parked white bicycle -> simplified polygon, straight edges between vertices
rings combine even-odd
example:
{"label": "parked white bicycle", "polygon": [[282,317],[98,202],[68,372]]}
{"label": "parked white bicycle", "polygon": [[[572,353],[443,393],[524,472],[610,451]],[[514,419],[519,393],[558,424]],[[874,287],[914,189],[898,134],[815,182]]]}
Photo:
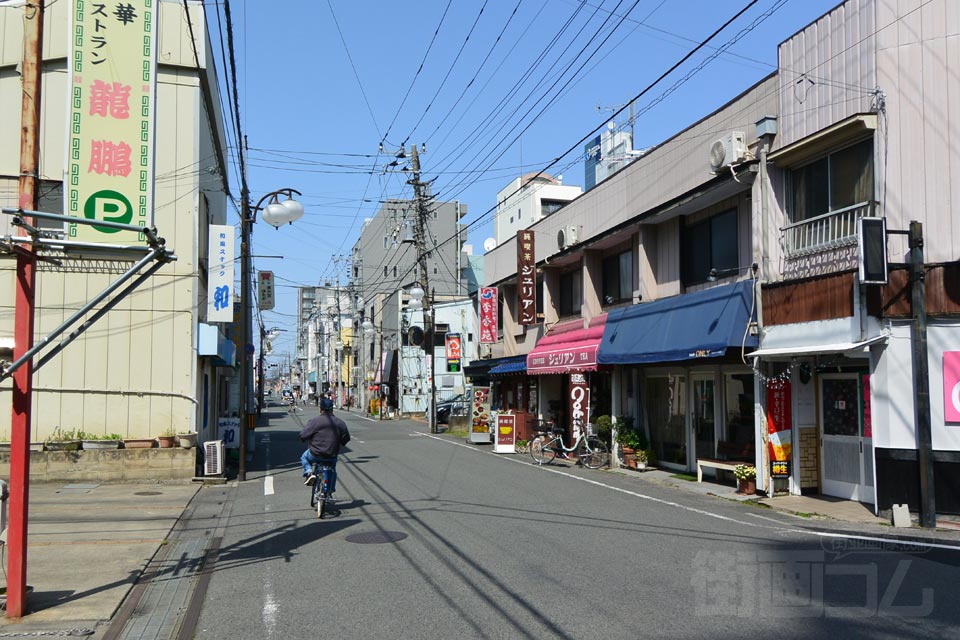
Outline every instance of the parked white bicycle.
{"label": "parked white bicycle", "polygon": [[609,464],[610,456],[608,447],[596,435],[587,435],[584,431],[580,432],[578,437],[571,447],[566,447],[563,442],[563,430],[556,427],[552,421],[548,421],[549,430],[538,430],[537,435],[530,443],[530,453],[534,461],[539,465],[552,462],[559,453],[575,453],[579,463],[591,469],[596,469]]}

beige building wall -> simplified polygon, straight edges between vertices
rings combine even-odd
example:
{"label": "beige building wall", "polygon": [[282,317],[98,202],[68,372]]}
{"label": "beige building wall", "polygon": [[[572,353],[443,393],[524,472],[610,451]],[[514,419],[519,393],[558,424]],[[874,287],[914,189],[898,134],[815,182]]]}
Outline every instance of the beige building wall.
{"label": "beige building wall", "polygon": [[[155,145],[155,224],[178,260],[161,268],[151,279],[34,375],[33,441],[43,440],[57,427],[97,433],[118,433],[125,437],[151,437],[171,428],[179,432],[197,430],[200,386],[196,328],[206,309],[206,224],[225,222],[226,199],[221,179],[224,149],[212,137],[223,141],[222,123],[216,110],[208,114],[203,105],[217,95],[213,69],[204,69],[201,84],[181,3],[160,2],[160,8]],[[45,180],[62,180],[65,153],[67,18],[70,2],[52,4],[46,13],[42,115],[41,177]],[[21,57],[22,6],[0,7],[0,150],[0,201],[5,206],[16,205],[20,114],[20,80],[16,67]],[[36,340],[42,338],[113,280],[119,273],[92,273],[82,267],[70,274],[49,265],[38,274]],[[0,260],[0,336],[13,337],[14,262]],[[191,12],[201,68],[210,57],[201,6],[193,4]],[[10,382],[0,385],[0,437],[9,435]],[[9,228],[8,216],[3,216],[4,229]]]}

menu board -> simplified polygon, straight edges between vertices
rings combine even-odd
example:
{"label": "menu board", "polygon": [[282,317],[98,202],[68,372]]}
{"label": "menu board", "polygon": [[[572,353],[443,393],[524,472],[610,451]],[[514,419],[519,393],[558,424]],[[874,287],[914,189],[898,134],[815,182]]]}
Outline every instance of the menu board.
{"label": "menu board", "polygon": [[471,417],[471,442],[490,442],[491,396],[490,387],[474,387],[470,413]]}
{"label": "menu board", "polygon": [[496,436],[494,440],[494,453],[515,453],[516,421],[516,416],[512,415],[498,414],[496,422],[497,422]]}

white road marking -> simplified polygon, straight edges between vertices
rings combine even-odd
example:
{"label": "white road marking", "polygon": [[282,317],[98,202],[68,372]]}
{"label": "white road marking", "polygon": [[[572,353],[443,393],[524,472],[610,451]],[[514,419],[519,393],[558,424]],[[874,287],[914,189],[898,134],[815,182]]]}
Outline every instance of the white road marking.
{"label": "white road marking", "polygon": [[273,637],[276,625],[279,606],[275,599],[273,594],[271,581],[267,578],[264,585],[264,601],[262,611],[262,619],[267,632],[268,637]]}
{"label": "white road marking", "polygon": [[264,479],[264,495],[266,496],[274,494],[274,479],[272,475],[267,475]]}
{"label": "white road marking", "polygon": [[[462,447],[480,454],[492,455],[499,459],[516,463],[576,480],[657,503],[721,520],[750,527],[774,530],[783,533],[789,533],[827,538],[837,538],[894,544],[898,543],[915,547],[950,550],[960,552],[960,547],[912,540],[815,531],[747,522],[701,509],[654,497],[625,489],[556,469],[532,464],[513,458],[507,457],[488,451],[482,451],[470,445],[452,441],[429,434],[411,433],[410,436],[421,436],[449,444]],[[775,522],[772,518],[763,518]]]}
{"label": "white road marking", "polygon": [[374,422],[378,422],[380,421],[379,419],[371,418],[370,418],[366,416],[357,416],[359,417],[366,420]]}

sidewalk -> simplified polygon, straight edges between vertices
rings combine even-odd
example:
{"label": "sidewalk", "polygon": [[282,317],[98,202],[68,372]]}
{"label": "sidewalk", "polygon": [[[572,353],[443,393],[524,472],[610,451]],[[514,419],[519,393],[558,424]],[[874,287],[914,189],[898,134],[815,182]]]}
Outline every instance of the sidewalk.
{"label": "sidewalk", "polygon": [[33,589],[27,598],[28,614],[19,621],[0,617],[0,634],[72,629],[104,632],[97,625],[112,618],[146,565],[166,542],[167,536],[201,485],[197,484],[73,484],[49,483],[30,486],[27,583]]}

